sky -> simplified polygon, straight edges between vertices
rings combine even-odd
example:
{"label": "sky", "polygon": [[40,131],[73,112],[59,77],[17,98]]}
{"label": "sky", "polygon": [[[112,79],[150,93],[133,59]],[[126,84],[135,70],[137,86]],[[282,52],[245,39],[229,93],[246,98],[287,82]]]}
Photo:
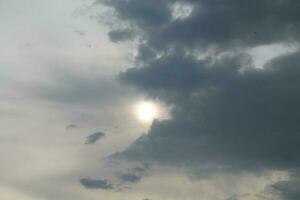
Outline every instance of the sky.
{"label": "sky", "polygon": [[300,2],[296,0],[254,0],[243,2],[238,0],[53,0],[0,0],[0,159],[0,200],[96,200],[100,199],[119,200],[295,200],[300,198],[300,107],[299,54],[300,16],[299,12]]}

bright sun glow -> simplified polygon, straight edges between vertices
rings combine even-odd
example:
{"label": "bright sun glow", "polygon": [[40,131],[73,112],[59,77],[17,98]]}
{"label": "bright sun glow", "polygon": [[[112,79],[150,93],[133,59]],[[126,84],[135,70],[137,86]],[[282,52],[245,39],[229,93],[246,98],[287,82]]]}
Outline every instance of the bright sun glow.
{"label": "bright sun glow", "polygon": [[148,123],[152,122],[157,116],[158,118],[158,110],[156,105],[150,102],[142,102],[138,104],[137,109],[137,116],[139,120],[143,122]]}

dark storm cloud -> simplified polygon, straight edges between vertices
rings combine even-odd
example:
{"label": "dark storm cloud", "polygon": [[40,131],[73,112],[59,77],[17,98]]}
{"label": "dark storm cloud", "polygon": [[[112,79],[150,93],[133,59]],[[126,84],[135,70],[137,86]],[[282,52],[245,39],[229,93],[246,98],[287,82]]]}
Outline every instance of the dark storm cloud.
{"label": "dark storm cloud", "polygon": [[80,179],[80,182],[85,188],[90,189],[98,189],[109,190],[114,189],[113,184],[112,184],[107,180],[97,179],[84,178]]}
{"label": "dark storm cloud", "polygon": [[220,47],[237,46],[253,46],[291,40],[295,39],[299,39],[299,12],[297,11],[300,5],[298,0],[262,0],[264,1],[256,0],[244,2],[238,0],[220,1],[201,0],[199,1],[194,1],[194,9],[190,17],[182,20],[175,20],[168,24],[163,28],[158,30],[154,30],[150,37],[152,41],[151,45],[154,45],[161,48],[165,48],[165,46],[176,45],[192,46],[196,44],[202,48],[207,46],[216,45]]}
{"label": "dark storm cloud", "polygon": [[134,35],[133,31],[129,29],[119,29],[117,30],[113,30],[108,33],[109,35],[110,40],[114,42],[121,42],[126,40],[130,40],[133,39]]}
{"label": "dark storm cloud", "polygon": [[[147,159],[165,162],[208,162],[237,167],[273,167],[278,168],[298,165],[300,161],[297,156],[300,129],[297,120],[300,116],[299,111],[300,107],[299,82],[297,78],[300,74],[298,69],[299,53],[284,56],[276,59],[267,65],[264,70],[250,69],[241,74],[240,70],[251,65],[251,58],[245,54],[222,56],[215,59],[210,58],[199,60],[188,54],[179,44],[184,46],[197,43],[222,46],[225,44],[239,44],[246,47],[284,41],[288,39],[297,39],[299,12],[296,8],[300,5],[298,1],[284,1],[274,0],[241,2],[234,0],[219,2],[209,0],[190,1],[194,7],[191,16],[185,19],[171,20],[171,1],[147,1],[147,3],[135,0],[121,1],[116,0],[107,3],[114,8],[121,20],[128,20],[144,30],[147,37],[140,49],[148,48],[152,55],[157,55],[157,49],[152,48],[158,40],[161,45],[169,43],[176,47],[161,55],[146,62],[139,61],[141,66],[127,70],[120,75],[122,80],[141,89],[154,98],[158,98],[174,106],[171,120],[159,121],[154,122],[148,134],[143,136],[139,139],[125,151],[115,156],[140,160]],[[251,39],[253,33],[259,34]],[[232,49],[225,45],[228,52]],[[164,45],[165,50],[169,46]]]}
{"label": "dark storm cloud", "polygon": [[99,132],[97,132],[92,134],[88,136],[87,136],[85,144],[95,144],[96,142],[104,137],[105,137],[105,133]]}
{"label": "dark storm cloud", "polygon": [[151,65],[144,68],[135,69],[134,73],[130,70],[122,75],[123,79],[149,92],[153,97],[157,97],[175,106],[172,112],[173,119],[154,122],[148,134],[141,137],[125,151],[115,156],[138,160],[157,160],[164,163],[214,163],[225,167],[246,169],[269,168],[288,168],[298,166],[300,162],[298,155],[300,138],[300,126],[298,122],[300,115],[300,79],[300,69],[298,65],[300,61],[299,52],[283,56],[272,61],[266,65],[264,70],[250,69],[240,74],[239,69],[245,65],[245,56],[239,56],[235,58],[223,58],[212,64],[208,61],[199,61],[198,66],[194,60],[189,59],[189,63],[183,58],[177,57],[174,62],[172,57],[168,60],[166,65]]}
{"label": "dark storm cloud", "polygon": [[[212,46],[226,48],[235,46],[240,47],[261,45],[285,41],[293,41],[298,40],[300,31],[299,12],[300,3],[296,0],[258,0],[248,1],[230,0],[221,2],[216,0],[181,1],[161,0],[144,1],[134,0],[125,1],[119,0],[106,1],[106,4],[114,8],[117,14],[121,20],[136,26],[145,33],[145,38],[148,39],[148,45],[156,49],[165,51],[171,47],[178,46],[184,46],[189,47],[196,46],[203,49]],[[189,17],[182,19],[172,19],[172,6],[174,2],[188,2],[192,5],[193,10]]]}
{"label": "dark storm cloud", "polygon": [[[197,170],[202,169],[207,172],[222,171],[236,172],[242,170],[260,171],[265,170],[291,170],[299,167],[300,163],[299,153],[300,149],[300,127],[299,123],[300,115],[300,52],[284,55],[276,58],[266,64],[262,70],[254,69],[251,56],[247,55],[246,50],[263,45],[282,43],[286,44],[299,43],[300,23],[300,2],[296,0],[254,0],[250,1],[230,0],[225,1],[213,0],[157,0],[151,1],[129,0],[113,0],[105,3],[114,9],[121,22],[142,32],[140,36],[141,40],[136,59],[136,66],[120,74],[120,80],[134,86],[153,98],[158,99],[172,106],[172,119],[160,121],[154,121],[148,133],[140,137],[124,151],[114,154],[113,158],[147,162],[153,162],[175,166],[188,166]],[[291,185],[294,181],[274,183],[274,189],[282,192],[283,199],[294,200],[298,194]],[[187,18],[172,18],[172,7],[177,2],[188,3],[194,8]],[[209,52],[214,49],[210,55],[202,59],[197,58],[192,52]]]}
{"label": "dark storm cloud", "polygon": [[180,95],[193,92],[195,90],[200,88],[204,89],[215,84],[221,84],[238,75],[238,69],[243,65],[251,65],[251,58],[244,54],[239,55],[235,57],[227,56],[223,57],[215,63],[211,64],[212,60],[197,60],[190,56],[185,56],[182,51],[177,51],[172,54],[155,60],[151,62],[142,68],[132,68],[123,73],[120,74],[120,79],[124,81],[148,92],[156,92],[171,93]]}

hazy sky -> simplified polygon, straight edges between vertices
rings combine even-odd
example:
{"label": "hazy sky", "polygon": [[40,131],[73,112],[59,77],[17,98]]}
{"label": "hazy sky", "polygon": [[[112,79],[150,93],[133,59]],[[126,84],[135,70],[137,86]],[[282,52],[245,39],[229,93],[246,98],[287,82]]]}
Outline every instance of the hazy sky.
{"label": "hazy sky", "polygon": [[299,68],[300,2],[296,0],[253,0],[245,2],[237,0],[52,0],[0,0],[0,170],[0,200],[181,200],[298,200],[300,196],[300,124],[300,72]]}

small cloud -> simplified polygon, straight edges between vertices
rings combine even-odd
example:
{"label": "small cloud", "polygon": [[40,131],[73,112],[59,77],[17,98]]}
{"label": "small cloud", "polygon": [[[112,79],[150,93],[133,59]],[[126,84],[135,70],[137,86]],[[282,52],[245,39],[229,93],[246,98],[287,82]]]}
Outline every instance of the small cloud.
{"label": "small cloud", "polygon": [[125,174],[121,174],[120,177],[121,181],[126,182],[135,183],[139,182],[142,178],[142,175],[138,174],[131,173],[127,173]]}
{"label": "small cloud", "polygon": [[148,168],[150,167],[146,164],[142,165],[144,166],[139,166],[129,169],[127,173],[120,173],[118,176],[118,177],[123,184],[126,183],[136,183],[140,182],[142,178],[143,178],[146,173],[146,170],[150,169]]}
{"label": "small cloud", "polygon": [[98,189],[109,190],[114,189],[114,188],[113,184],[108,181],[109,180],[103,179],[93,179],[87,178],[83,178],[78,181],[86,188],[89,189]]}
{"label": "small cloud", "polygon": [[85,144],[95,144],[96,142],[104,137],[105,137],[105,133],[99,132],[95,132],[97,133],[94,133],[86,137],[86,141]]}
{"label": "small cloud", "polygon": [[66,126],[66,129],[76,129],[77,127],[77,125],[75,124],[70,124]]}

